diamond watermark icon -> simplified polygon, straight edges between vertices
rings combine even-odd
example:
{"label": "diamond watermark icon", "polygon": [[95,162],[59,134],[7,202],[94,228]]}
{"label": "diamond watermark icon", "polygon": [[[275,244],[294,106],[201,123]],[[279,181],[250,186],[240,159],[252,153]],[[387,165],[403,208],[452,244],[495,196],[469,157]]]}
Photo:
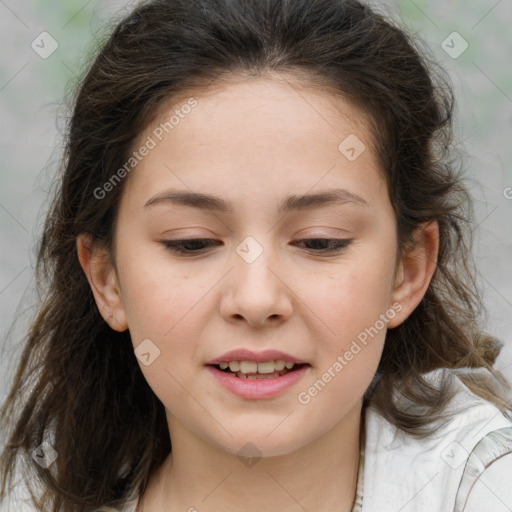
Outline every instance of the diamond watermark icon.
{"label": "diamond watermark icon", "polygon": [[366,147],[364,143],[354,134],[351,134],[342,141],[338,147],[338,150],[350,161],[354,161],[365,151]]}
{"label": "diamond watermark icon", "polygon": [[31,46],[32,48],[41,58],[46,59],[50,57],[57,49],[59,45],[57,41],[47,32],[42,32],[32,41]]}
{"label": "diamond watermark icon", "polygon": [[469,45],[468,43],[458,32],[454,31],[440,44],[442,48],[452,59],[456,59],[460,57],[467,49]]}
{"label": "diamond watermark icon", "polygon": [[262,455],[261,451],[257,447],[257,446],[252,443],[248,442],[237,452],[237,456],[242,463],[249,468],[251,468],[260,460]]}
{"label": "diamond watermark icon", "polygon": [[263,251],[263,247],[252,237],[248,236],[237,246],[236,251],[242,259],[248,263],[252,263],[261,255]]}
{"label": "diamond watermark icon", "polygon": [[58,454],[48,442],[44,441],[44,442],[31,452],[32,457],[41,467],[45,469],[49,467],[57,458]]}
{"label": "diamond watermark icon", "polygon": [[160,355],[160,349],[149,339],[145,339],[136,347],[135,351],[135,355],[143,365],[148,366],[152,364]]}
{"label": "diamond watermark icon", "polygon": [[464,463],[469,455],[469,454],[465,448],[457,442],[453,441],[442,451],[441,456],[446,463],[453,469],[457,469],[460,465]]}

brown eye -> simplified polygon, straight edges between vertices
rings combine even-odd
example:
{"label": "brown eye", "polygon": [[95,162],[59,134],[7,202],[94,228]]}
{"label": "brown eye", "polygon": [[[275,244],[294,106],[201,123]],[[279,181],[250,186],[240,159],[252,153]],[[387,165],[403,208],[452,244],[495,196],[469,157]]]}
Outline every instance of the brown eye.
{"label": "brown eye", "polygon": [[327,253],[333,253],[340,252],[347,247],[352,243],[353,239],[338,239],[316,238],[306,239],[299,241],[299,243],[304,243],[314,246],[308,249],[314,252]]}
{"label": "brown eye", "polygon": [[175,253],[180,254],[193,254],[198,253],[207,247],[215,244],[207,242],[214,242],[214,239],[200,238],[198,239],[170,240],[163,241],[162,243],[169,249]]}

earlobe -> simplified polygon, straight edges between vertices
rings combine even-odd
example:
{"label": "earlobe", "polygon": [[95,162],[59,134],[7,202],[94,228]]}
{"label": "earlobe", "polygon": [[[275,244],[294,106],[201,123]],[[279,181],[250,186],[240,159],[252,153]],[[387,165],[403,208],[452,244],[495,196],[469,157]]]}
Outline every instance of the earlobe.
{"label": "earlobe", "polygon": [[90,235],[86,234],[82,234],[77,237],[77,251],[80,264],[87,278],[96,302],[98,308],[102,316],[112,329],[121,332],[125,331],[128,327],[125,309],[116,273],[111,261],[111,257],[108,250],[96,243],[93,243]]}
{"label": "earlobe", "polygon": [[401,324],[414,310],[424,297],[436,268],[439,245],[439,230],[437,221],[433,221],[419,225],[414,234],[414,243],[406,252],[399,266],[392,295],[392,303],[398,303],[403,307],[398,315],[388,323],[388,328],[392,328]]}

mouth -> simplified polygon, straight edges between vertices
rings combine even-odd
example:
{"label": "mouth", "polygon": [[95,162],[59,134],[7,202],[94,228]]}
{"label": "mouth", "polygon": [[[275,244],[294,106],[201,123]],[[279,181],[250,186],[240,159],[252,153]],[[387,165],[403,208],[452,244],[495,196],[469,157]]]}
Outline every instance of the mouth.
{"label": "mouth", "polygon": [[295,372],[311,365],[308,363],[296,363],[281,361],[270,361],[261,363],[257,363],[252,361],[234,361],[217,364],[206,365],[212,367],[219,371],[237,378],[245,380],[259,380],[279,378],[287,374]]}
{"label": "mouth", "polygon": [[290,389],[309,373],[311,365],[300,360],[290,361],[279,359],[273,360],[267,357],[251,355],[260,361],[248,360],[212,360],[204,366],[212,375],[217,383],[233,394],[248,400],[273,399]]}

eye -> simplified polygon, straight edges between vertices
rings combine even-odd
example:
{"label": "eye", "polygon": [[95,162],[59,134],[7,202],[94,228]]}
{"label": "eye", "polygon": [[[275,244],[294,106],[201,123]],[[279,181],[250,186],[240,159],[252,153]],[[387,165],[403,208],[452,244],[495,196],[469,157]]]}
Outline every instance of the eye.
{"label": "eye", "polygon": [[[215,244],[215,239],[200,238],[199,239],[167,240],[162,242],[168,249],[177,254],[192,255],[201,252],[202,250]],[[313,238],[299,241],[298,243],[308,243],[313,242],[313,247],[308,250],[319,253],[335,253],[340,252],[347,247],[353,242],[353,239],[337,239]],[[318,247],[318,245],[325,245],[327,243],[328,247]]]}
{"label": "eye", "polygon": [[[315,252],[326,253],[335,253],[340,252],[347,247],[353,242],[353,239],[338,239],[316,238],[306,239],[299,241],[299,243],[308,243],[312,242],[314,247],[309,249]],[[318,245],[323,246],[325,247],[318,247]],[[327,247],[324,245],[327,244]]]}
{"label": "eye", "polygon": [[[212,242],[216,242],[212,239],[202,238],[197,239],[171,240],[161,242],[169,249],[175,253],[180,254],[192,254],[197,253],[204,248],[205,243]],[[212,244],[208,244],[209,246],[214,245]]]}

